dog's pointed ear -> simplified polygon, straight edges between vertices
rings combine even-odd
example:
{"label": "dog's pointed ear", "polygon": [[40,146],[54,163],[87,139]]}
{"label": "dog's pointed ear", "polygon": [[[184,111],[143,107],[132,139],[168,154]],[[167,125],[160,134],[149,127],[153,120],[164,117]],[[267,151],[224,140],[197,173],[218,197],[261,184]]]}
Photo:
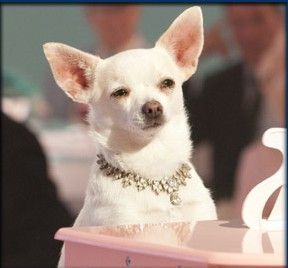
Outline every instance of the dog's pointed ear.
{"label": "dog's pointed ear", "polygon": [[44,53],[49,63],[56,82],[60,88],[62,88],[66,94],[74,100],[74,101],[87,104],[93,96],[93,87],[96,69],[97,65],[101,59],[98,57],[81,51],[72,47],[59,43],[47,43],[43,45]]}
{"label": "dog's pointed ear", "polygon": [[198,63],[198,59],[202,51],[204,39],[203,34],[203,23],[202,12],[200,7],[195,6],[188,9],[184,11],[181,15],[177,17],[168,29],[159,39],[156,43],[156,47],[160,47],[163,48],[172,56],[176,63],[181,69],[184,73],[186,79],[188,79],[191,75],[195,73]]}

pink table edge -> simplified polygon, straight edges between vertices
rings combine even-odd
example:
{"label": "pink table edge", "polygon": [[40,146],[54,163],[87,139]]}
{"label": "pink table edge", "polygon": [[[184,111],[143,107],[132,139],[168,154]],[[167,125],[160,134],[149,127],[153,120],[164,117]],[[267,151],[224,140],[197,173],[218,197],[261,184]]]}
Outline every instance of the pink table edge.
{"label": "pink table edge", "polygon": [[190,248],[180,247],[143,242],[120,237],[109,236],[95,233],[88,233],[82,230],[80,226],[77,228],[60,228],[55,235],[55,239],[63,241],[78,243],[94,246],[99,246],[103,248],[118,250],[126,250],[130,252],[145,254],[148,254],[152,256],[160,256],[172,258],[180,258],[184,260],[195,260],[196,257],[206,261],[207,264],[228,265],[255,265],[260,267],[261,265],[266,266],[274,266],[285,267],[285,257],[281,254],[269,254],[269,253],[259,256],[259,254],[245,254],[245,258],[241,253],[212,252]]}

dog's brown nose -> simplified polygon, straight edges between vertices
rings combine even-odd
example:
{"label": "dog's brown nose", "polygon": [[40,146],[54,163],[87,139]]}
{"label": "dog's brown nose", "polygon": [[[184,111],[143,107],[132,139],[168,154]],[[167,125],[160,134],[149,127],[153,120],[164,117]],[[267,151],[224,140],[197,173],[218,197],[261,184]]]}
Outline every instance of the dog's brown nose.
{"label": "dog's brown nose", "polygon": [[145,116],[150,119],[152,119],[160,117],[163,113],[163,108],[161,104],[157,101],[155,100],[153,100],[146,103],[142,106],[142,111]]}

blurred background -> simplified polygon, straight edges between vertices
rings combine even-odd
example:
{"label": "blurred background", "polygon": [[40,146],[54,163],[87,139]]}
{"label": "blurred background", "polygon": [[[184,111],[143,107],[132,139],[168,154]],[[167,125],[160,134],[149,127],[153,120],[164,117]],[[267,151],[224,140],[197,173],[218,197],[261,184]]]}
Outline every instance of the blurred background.
{"label": "blurred background", "polygon": [[[281,162],[281,155],[276,151],[264,148],[261,143],[261,137],[264,131],[271,127],[284,127],[285,65],[285,31],[284,27],[285,11],[282,5],[249,5],[201,5],[203,11],[205,35],[205,43],[198,70],[194,76],[184,84],[185,101],[192,130],[192,137],[194,144],[193,160],[206,185],[210,187],[218,208],[220,218],[240,217],[241,206],[244,198],[250,189],[260,181],[274,173]],[[95,156],[95,151],[92,142],[87,134],[87,126],[84,118],[87,111],[85,106],[75,104],[57,87],[43,53],[42,46],[45,42],[61,42],[82,50],[105,57],[125,49],[141,47],[151,48],[158,38],[178,15],[190,5],[37,5],[2,5],[2,111],[15,121],[25,125],[37,138],[42,147],[48,163],[48,178],[55,184],[58,198],[66,207],[73,218],[78,213],[82,205],[91,164]]]}

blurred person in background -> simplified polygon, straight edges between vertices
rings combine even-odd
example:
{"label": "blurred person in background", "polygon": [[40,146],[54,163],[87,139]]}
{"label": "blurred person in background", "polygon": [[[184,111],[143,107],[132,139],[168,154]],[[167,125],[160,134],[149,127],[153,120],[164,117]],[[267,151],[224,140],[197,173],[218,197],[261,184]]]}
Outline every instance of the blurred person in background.
{"label": "blurred person in background", "polygon": [[[283,91],[277,91],[275,87],[269,89],[259,71],[265,56],[274,44],[284,26],[284,17],[280,5],[252,4],[254,5],[235,4],[226,6],[226,18],[242,59],[224,69],[216,72],[204,79],[200,93],[196,98],[188,92],[193,91],[193,83],[185,83],[184,92],[192,127],[192,137],[197,153],[197,147],[206,146],[207,152],[203,167],[211,170],[209,181],[213,196],[220,209],[221,204],[229,203],[234,196],[235,190],[236,173],[242,151],[252,142],[263,134],[264,130],[270,127],[275,127],[284,125],[277,119],[284,118]],[[206,37],[208,44],[204,45],[203,57],[216,52],[225,56],[227,49],[225,49],[225,40],[221,35],[219,29],[214,28],[209,37],[209,31]],[[262,72],[277,79],[275,75],[280,72],[284,73],[284,63],[273,70]],[[271,104],[278,112],[277,118],[271,109]],[[221,217],[225,212],[218,211]],[[284,43],[284,38],[278,42]],[[225,211],[225,205],[222,205],[223,211]]]}
{"label": "blurred person in background", "polygon": [[[97,55],[103,58],[108,57],[124,50],[148,46],[142,36],[138,31],[138,24],[140,19],[142,8],[140,5],[121,4],[92,4],[84,6],[84,12],[95,39],[95,44],[86,51],[92,54]],[[45,88],[45,96],[47,103],[48,111],[47,119],[54,119],[68,121],[73,121],[85,118],[87,111],[87,106],[83,104],[77,104],[70,100],[65,94],[57,85],[52,75],[50,69]]]}
{"label": "blurred person in background", "polygon": [[136,48],[146,47],[146,43],[142,35],[138,31],[138,25],[142,8],[140,5],[107,4],[105,5],[89,5],[85,6],[85,14],[93,33],[98,37],[97,47],[93,48],[93,54],[96,54],[104,58],[124,50]]}
{"label": "blurred person in background", "polygon": [[42,149],[34,134],[30,132],[24,124],[15,121],[6,115],[1,110],[1,122],[2,126],[1,130],[2,142],[2,172],[1,176],[2,192],[2,238],[1,263],[3,267],[55,267],[58,261],[61,243],[54,240],[55,233],[59,228],[72,225],[73,219],[67,209],[59,199],[54,185],[48,175],[46,158]]}

